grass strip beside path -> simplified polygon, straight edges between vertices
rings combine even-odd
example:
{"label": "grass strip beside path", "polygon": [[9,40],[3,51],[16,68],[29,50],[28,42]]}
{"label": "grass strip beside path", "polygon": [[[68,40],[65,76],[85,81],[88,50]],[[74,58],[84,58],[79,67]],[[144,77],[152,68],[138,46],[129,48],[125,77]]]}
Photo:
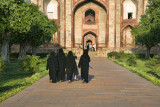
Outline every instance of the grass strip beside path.
{"label": "grass strip beside path", "polygon": [[145,67],[144,63],[145,65],[145,59],[144,61],[139,59],[135,60],[137,61],[137,66],[135,67],[129,66],[126,61],[120,61],[116,59],[108,58],[109,59],[114,62],[120,65],[121,66],[122,66],[134,73],[135,73],[144,78],[151,82],[155,85],[160,86],[160,79],[151,74],[149,69],[146,67]]}
{"label": "grass strip beside path", "polygon": [[21,67],[20,69],[19,61],[12,61],[11,63],[7,64],[6,69],[6,71],[2,73],[0,73],[0,102],[1,102],[12,96],[16,94],[25,88],[31,85],[48,74],[48,71],[45,70],[46,66],[46,63],[42,61],[43,63],[40,64],[40,72],[32,75],[28,72],[22,71]]}

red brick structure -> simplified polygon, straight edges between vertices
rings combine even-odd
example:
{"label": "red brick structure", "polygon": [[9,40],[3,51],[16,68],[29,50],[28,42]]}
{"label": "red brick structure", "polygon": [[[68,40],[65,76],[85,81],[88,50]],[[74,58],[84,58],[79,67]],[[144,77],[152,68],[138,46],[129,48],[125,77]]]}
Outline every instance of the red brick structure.
{"label": "red brick structure", "polygon": [[134,41],[134,39],[130,32],[131,28],[136,25],[138,24],[141,15],[144,14],[146,8],[147,2],[147,0],[31,0],[31,2],[36,4],[40,6],[40,10],[44,12],[44,14],[48,15],[49,19],[52,20],[56,20],[57,24],[58,24],[59,28],[58,32],[53,35],[53,40],[51,43],[55,44],[49,48],[56,47],[61,47],[70,49],[77,48],[79,44],[83,44],[85,48],[87,43],[96,44],[97,49],[128,49],[134,47],[133,39]]}

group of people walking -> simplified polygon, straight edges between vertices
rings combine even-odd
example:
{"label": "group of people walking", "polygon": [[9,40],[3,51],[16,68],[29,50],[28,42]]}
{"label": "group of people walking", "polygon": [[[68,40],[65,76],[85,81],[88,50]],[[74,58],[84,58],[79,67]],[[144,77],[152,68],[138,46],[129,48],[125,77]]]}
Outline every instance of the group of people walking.
{"label": "group of people walking", "polygon": [[67,74],[67,79],[70,84],[72,81],[73,75],[76,81],[77,79],[78,81],[78,73],[79,75],[78,67],[81,68],[81,79],[84,84],[84,82],[88,83],[88,78],[89,66],[90,58],[88,54],[88,50],[84,50],[83,55],[81,55],[80,60],[76,60],[77,57],[74,57],[73,54],[73,52],[71,51],[69,51],[66,57],[65,55],[62,48],[60,48],[57,54],[53,51],[53,53],[52,51],[48,59],[47,60],[47,64],[46,69],[49,70],[49,79],[52,83],[61,82],[65,81],[65,74]]}

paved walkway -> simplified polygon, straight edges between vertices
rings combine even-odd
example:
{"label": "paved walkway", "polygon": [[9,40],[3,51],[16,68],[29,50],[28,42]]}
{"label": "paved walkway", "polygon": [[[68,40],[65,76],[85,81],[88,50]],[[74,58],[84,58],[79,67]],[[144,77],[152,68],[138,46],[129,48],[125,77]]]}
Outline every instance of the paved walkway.
{"label": "paved walkway", "polygon": [[92,59],[91,65],[95,68],[90,71],[90,77],[89,75],[90,82],[87,84],[81,83],[81,81],[69,83],[66,81],[67,82],[53,84],[48,82],[48,76],[45,77],[33,85],[27,88],[18,94],[1,103],[0,107],[160,107],[160,87],[156,86],[155,86],[151,83],[131,72],[117,65],[105,58],[92,58],[91,61]]}

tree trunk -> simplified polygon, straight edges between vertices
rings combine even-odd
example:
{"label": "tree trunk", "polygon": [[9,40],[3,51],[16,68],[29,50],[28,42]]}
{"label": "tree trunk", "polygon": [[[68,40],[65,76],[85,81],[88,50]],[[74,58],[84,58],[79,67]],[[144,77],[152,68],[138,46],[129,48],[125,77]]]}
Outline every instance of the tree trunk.
{"label": "tree trunk", "polygon": [[157,51],[158,59],[160,59],[160,44],[159,44],[155,47],[157,47]]}
{"label": "tree trunk", "polygon": [[21,44],[20,45],[19,55],[18,59],[22,59],[26,56],[26,52],[27,48],[26,50],[27,46],[26,48],[27,44],[28,43],[23,43]]}
{"label": "tree trunk", "polygon": [[9,58],[10,60],[9,55],[9,40],[3,40],[1,50],[1,57],[3,57],[5,62],[8,63],[6,62],[10,62]]}
{"label": "tree trunk", "polygon": [[37,47],[33,46],[32,47],[32,55],[35,55],[36,57],[37,51]]}
{"label": "tree trunk", "polygon": [[149,47],[145,47],[147,48],[145,56],[146,59],[149,59],[150,57],[150,49],[152,48]]}

